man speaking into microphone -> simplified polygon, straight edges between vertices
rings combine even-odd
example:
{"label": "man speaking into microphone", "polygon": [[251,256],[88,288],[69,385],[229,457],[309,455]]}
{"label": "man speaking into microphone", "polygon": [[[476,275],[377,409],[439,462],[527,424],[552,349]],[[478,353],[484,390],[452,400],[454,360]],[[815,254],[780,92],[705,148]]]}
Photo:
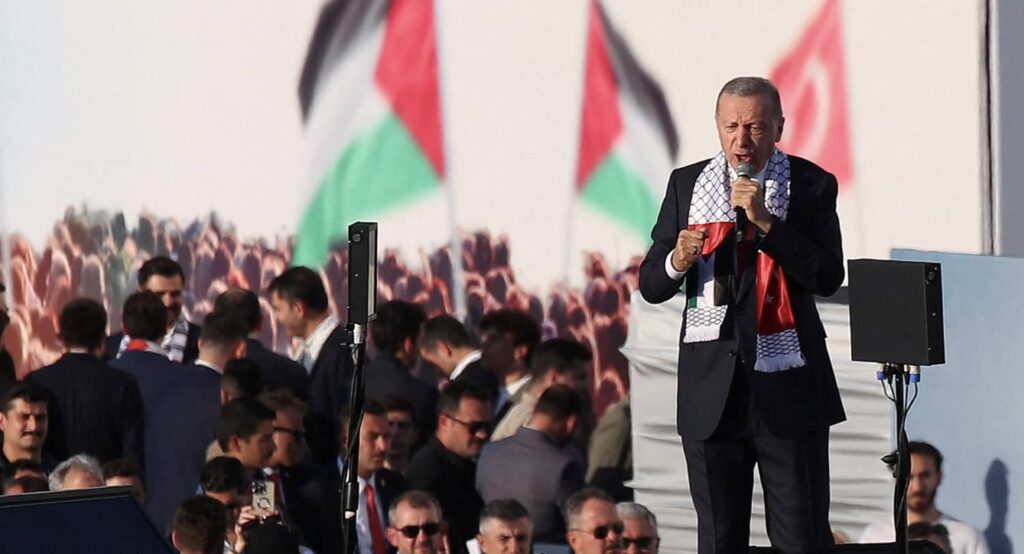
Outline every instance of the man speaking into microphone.
{"label": "man speaking into microphone", "polygon": [[698,515],[698,553],[743,553],[748,549],[754,466],[758,468],[764,491],[768,535],[773,546],[783,552],[825,552],[830,549],[828,427],[846,419],[813,297],[833,295],[844,279],[840,226],[836,212],[837,182],[834,176],[808,160],[785,154],[776,148],[785,124],[778,90],[768,79],[741,76],[726,83],[717,97],[715,120],[722,150],[714,158],[673,170],[652,236],[653,243],[640,269],[640,291],[647,301],[660,304],[683,290],[687,298],[680,337],[677,394],[677,430],[681,435],[693,503]]}

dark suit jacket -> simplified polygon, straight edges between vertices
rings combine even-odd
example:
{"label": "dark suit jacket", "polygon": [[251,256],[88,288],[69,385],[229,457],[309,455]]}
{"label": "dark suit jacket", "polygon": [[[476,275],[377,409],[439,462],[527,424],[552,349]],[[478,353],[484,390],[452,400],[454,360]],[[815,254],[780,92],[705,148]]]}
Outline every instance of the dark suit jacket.
{"label": "dark suit jacket", "polygon": [[[845,416],[831,364],[825,346],[825,333],[816,310],[814,295],[832,295],[843,282],[844,271],[839,222],[835,209],[838,186],[835,177],[811,162],[789,155],[791,171],[791,195],[787,221],[776,220],[769,233],[760,239],[759,248],[783,267],[798,334],[807,363],[804,367],[770,373],[753,371],[756,347],[756,313],[755,271],[746,271],[740,279],[738,297],[727,313],[721,339],[709,342],[682,344],[684,325],[680,335],[677,411],[677,429],[682,436],[692,440],[704,440],[713,433],[722,415],[738,356],[744,361],[752,402],[772,432],[780,436],[789,437],[844,420]],[[649,303],[660,303],[672,298],[680,289],[681,282],[670,279],[665,270],[665,259],[674,247],[679,231],[687,227],[690,201],[695,182],[708,160],[673,171],[652,236],[653,243],[640,268],[640,292]]]}
{"label": "dark suit jacket", "polygon": [[476,486],[485,503],[496,499],[513,498],[522,503],[532,517],[534,541],[548,543],[565,543],[566,526],[562,513],[566,498],[584,487],[585,466],[576,448],[561,444],[554,438],[542,432],[522,426],[514,436],[488,444],[484,447],[477,465]]}
{"label": "dark suit jacket", "polygon": [[338,453],[339,429],[339,416],[341,409],[349,402],[353,368],[344,325],[338,325],[331,333],[321,349],[310,374],[309,412],[306,419],[307,433],[307,440],[316,463],[326,466],[334,463]]}
{"label": "dark suit jacket", "polygon": [[491,371],[485,368],[480,362],[480,359],[468,364],[455,380],[465,380],[473,383],[488,392],[491,396],[492,402],[496,401],[498,395],[499,383],[497,376]]}
{"label": "dark suit jacket", "polygon": [[465,543],[477,534],[480,513],[484,505],[475,485],[476,463],[472,460],[462,458],[447,450],[433,435],[427,444],[415,454],[406,470],[405,475],[411,489],[428,491],[438,500],[450,529],[449,533],[451,551],[456,554],[467,552]]}
{"label": "dark suit jacket", "polygon": [[[375,491],[381,502],[377,507],[385,523],[385,528],[388,524],[388,512],[391,505],[402,494],[411,489],[408,481],[400,473],[383,468],[374,472],[375,486]],[[333,473],[334,485],[332,489],[336,495],[334,505],[340,507],[341,499],[340,491],[342,484],[344,465],[340,467],[336,462]],[[393,553],[397,551],[389,543],[387,551]],[[323,550],[323,552],[335,552],[341,550]],[[340,546],[340,526],[338,529]]]}
{"label": "dark suit jacket", "polygon": [[415,411],[415,422],[419,435],[419,442],[423,443],[433,432],[436,426],[436,410],[439,394],[437,389],[428,385],[412,376],[407,368],[401,365],[394,356],[382,354],[365,365],[365,393],[367,399],[380,399],[389,395],[404,397],[413,404]]}
{"label": "dark suit jacket", "polygon": [[136,377],[140,387],[146,420],[145,430],[146,486],[147,492],[146,511],[160,530],[170,524],[175,510],[181,502],[195,494],[208,445],[215,439],[220,416],[220,376],[211,369],[172,362],[159,354],[141,351],[127,351],[110,364]]}
{"label": "dark suit jacket", "polygon": [[55,459],[63,460],[77,453],[86,453],[95,457],[102,463],[117,458],[127,458],[144,466],[143,433],[143,407],[139,385],[133,377],[124,372],[111,367],[91,354],[79,353],[66,353],[57,362],[31,373],[26,379],[45,388],[51,396],[49,408],[49,428],[44,451]]}
{"label": "dark suit jacket", "polygon": [[[191,364],[199,357],[198,340],[201,333],[201,326],[193,323],[189,322],[185,348],[184,347],[183,354],[182,364]],[[119,331],[113,334],[107,338],[105,356],[104,360],[109,361],[116,358],[124,333]]]}
{"label": "dark suit jacket", "polygon": [[246,342],[246,358],[254,363],[260,372],[263,383],[267,390],[275,390],[283,388],[289,389],[298,397],[305,400],[309,398],[309,376],[302,365],[290,359],[264,347],[261,342],[253,338],[249,338]]}
{"label": "dark suit jacket", "polygon": [[316,465],[307,463],[296,467],[280,469],[283,494],[290,522],[301,534],[303,543],[316,552],[341,552],[341,542],[340,482],[336,470],[332,470]]}

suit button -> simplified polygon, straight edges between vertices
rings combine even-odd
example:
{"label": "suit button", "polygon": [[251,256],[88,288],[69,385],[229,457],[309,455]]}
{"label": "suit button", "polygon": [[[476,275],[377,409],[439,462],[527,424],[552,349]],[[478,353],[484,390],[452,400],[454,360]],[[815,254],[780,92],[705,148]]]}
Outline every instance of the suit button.
{"label": "suit button", "polygon": [[744,311],[743,309],[738,309],[737,311],[737,315],[742,316],[743,316],[745,312]]}
{"label": "suit button", "polygon": [[729,352],[729,356],[734,357],[738,354],[737,353],[736,350],[730,350]]}

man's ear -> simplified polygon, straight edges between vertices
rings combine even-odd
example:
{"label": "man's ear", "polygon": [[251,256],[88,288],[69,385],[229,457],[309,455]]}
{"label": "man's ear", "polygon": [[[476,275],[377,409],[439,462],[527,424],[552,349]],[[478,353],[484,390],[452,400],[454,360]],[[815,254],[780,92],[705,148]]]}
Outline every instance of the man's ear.
{"label": "man's ear", "polygon": [[0,413],[0,431],[6,431],[7,425],[6,417],[5,413],[1,412]]}
{"label": "man's ear", "polygon": [[518,362],[525,362],[529,353],[529,347],[526,345],[513,346],[513,358]]}
{"label": "man's ear", "polygon": [[247,343],[245,339],[238,341],[232,353],[233,359],[241,359],[245,358],[247,351]]}
{"label": "man's ear", "polygon": [[171,537],[172,543],[176,550],[181,550],[180,542],[178,538],[177,537],[177,532],[174,530],[172,530]]}
{"label": "man's ear", "polygon": [[387,539],[390,544],[397,549],[399,547],[398,540],[398,532],[390,526],[385,529]]}

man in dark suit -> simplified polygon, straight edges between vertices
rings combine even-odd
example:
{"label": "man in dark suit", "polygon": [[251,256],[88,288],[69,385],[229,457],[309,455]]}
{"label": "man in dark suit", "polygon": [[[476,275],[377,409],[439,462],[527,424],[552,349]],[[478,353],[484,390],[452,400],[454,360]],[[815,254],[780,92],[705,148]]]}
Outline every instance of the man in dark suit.
{"label": "man in dark suit", "polygon": [[485,391],[468,381],[457,380],[449,384],[441,393],[438,408],[439,413],[436,432],[429,442],[414,455],[405,473],[411,488],[429,492],[439,501],[450,527],[450,538],[452,553],[466,553],[465,543],[477,535],[480,512],[484,504],[476,488],[476,460],[489,437],[493,421],[493,407],[490,396]]}
{"label": "man in dark suit", "polygon": [[[640,290],[647,302],[664,302],[684,288],[688,298],[680,341],[677,424],[683,443],[693,501],[698,514],[699,552],[735,552],[747,550],[754,464],[758,464],[765,492],[769,539],[781,551],[828,551],[832,543],[829,521],[828,427],[845,418],[813,296],[834,294],[844,279],[840,230],[836,209],[837,183],[835,177],[808,161],[775,150],[785,122],[777,89],[766,79],[746,77],[729,81],[719,94],[716,117],[722,152],[718,156],[674,171],[652,235],[653,243],[640,269]],[[742,230],[738,239],[736,218]]]}
{"label": "man in dark suit", "polygon": [[216,374],[220,378],[224,375],[226,367],[231,361],[244,358],[246,351],[246,329],[242,321],[233,314],[215,310],[205,317],[205,321],[199,341],[199,354],[193,365]]}
{"label": "man in dark suit", "polygon": [[[187,364],[192,363],[198,355],[198,343],[201,327],[186,320],[182,309],[185,281],[184,271],[178,263],[164,256],[157,256],[143,263],[137,273],[138,291],[150,291],[158,296],[165,307],[165,330],[157,342],[171,361]],[[127,347],[129,340],[137,337],[125,336],[125,332],[117,332],[108,338],[106,348],[107,360],[119,357]]]}
{"label": "man in dark suit", "polygon": [[54,459],[63,460],[77,453],[90,454],[102,463],[122,457],[144,465],[143,434],[143,406],[138,383],[133,377],[104,363],[100,358],[106,334],[107,314],[102,305],[92,299],[74,299],[64,307],[59,316],[59,333],[66,350],[59,360],[28,375],[26,379],[46,389],[50,395],[49,412],[49,433],[43,451]]}
{"label": "man in dark suit", "polygon": [[415,407],[415,423],[420,437],[424,440],[433,432],[436,423],[437,389],[412,376],[411,371],[416,365],[419,352],[417,342],[426,319],[423,309],[415,304],[399,300],[393,300],[378,306],[375,319],[369,325],[370,339],[378,353],[365,367],[365,390],[367,398],[381,400],[390,395],[407,398]]}
{"label": "man in dark suit", "polygon": [[306,267],[292,267],[273,279],[268,287],[275,316],[278,322],[291,337],[301,338],[303,343],[298,359],[309,375],[309,402],[310,412],[307,419],[308,442],[315,462],[326,465],[333,462],[337,456],[338,416],[349,399],[352,368],[347,330],[329,310],[328,296],[319,274]]}
{"label": "man in dark suit", "polygon": [[[364,405],[363,418],[360,428],[358,460],[356,467],[360,495],[356,519],[357,540],[360,554],[371,554],[384,551],[394,552],[393,547],[389,544],[386,533],[388,518],[388,509],[397,498],[411,487],[402,475],[384,467],[390,441],[390,424],[387,417],[388,406],[370,398]],[[337,466],[339,483],[344,478],[345,466],[352,461],[339,459]],[[335,504],[340,506],[340,497]]]}
{"label": "man in dark suit", "polygon": [[551,385],[538,399],[529,422],[509,438],[490,443],[483,448],[477,468],[476,485],[485,503],[506,497],[518,500],[526,507],[533,523],[533,536],[538,542],[561,543],[565,541],[566,527],[562,515],[566,499],[584,486],[585,465],[579,452],[569,441],[580,418],[584,404],[581,392],[565,385]]}
{"label": "man in dark suit", "polygon": [[267,477],[277,484],[278,504],[283,512],[290,527],[299,531],[303,543],[316,552],[336,552],[341,550],[341,525],[339,489],[336,472],[311,463],[308,458],[305,440],[304,418],[307,411],[307,405],[286,388],[263,393],[259,397],[260,402],[274,411],[273,438],[275,449],[267,468],[263,470]]}
{"label": "man in dark suit", "polygon": [[133,376],[139,385],[145,417],[146,511],[159,529],[164,529],[171,522],[176,506],[194,493],[205,458],[206,447],[216,435],[220,411],[219,375],[207,369],[172,362],[158,343],[165,331],[166,309],[159,296],[149,290],[131,294],[124,303],[122,320],[125,331],[132,338],[122,355],[111,362],[112,366]]}
{"label": "man in dark suit", "polygon": [[486,313],[480,321],[481,343],[481,362],[486,369],[495,373],[499,380],[499,391],[495,402],[496,422],[500,422],[508,411],[525,393],[530,377],[529,361],[533,349],[541,340],[540,326],[528,313],[511,309],[500,309]]}
{"label": "man in dark suit", "polygon": [[271,391],[286,387],[302,400],[309,397],[309,376],[304,367],[298,363],[267,348],[256,337],[264,323],[258,297],[251,291],[240,288],[233,288],[223,293],[217,298],[214,311],[228,313],[241,320],[245,324],[247,335],[245,357],[250,360],[259,368],[264,386]]}
{"label": "man in dark suit", "polygon": [[423,333],[419,341],[419,350],[421,358],[433,365],[445,380],[467,379],[473,382],[490,393],[494,399],[498,396],[498,379],[494,373],[484,368],[480,361],[481,353],[465,326],[458,319],[446,314],[430,318],[424,326]]}

